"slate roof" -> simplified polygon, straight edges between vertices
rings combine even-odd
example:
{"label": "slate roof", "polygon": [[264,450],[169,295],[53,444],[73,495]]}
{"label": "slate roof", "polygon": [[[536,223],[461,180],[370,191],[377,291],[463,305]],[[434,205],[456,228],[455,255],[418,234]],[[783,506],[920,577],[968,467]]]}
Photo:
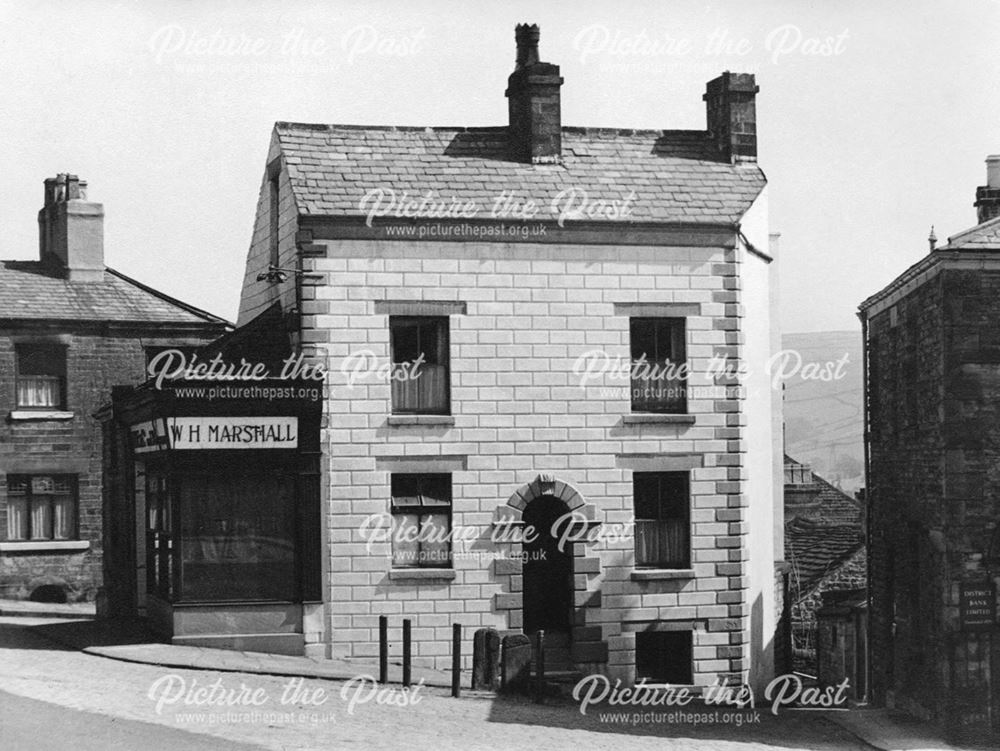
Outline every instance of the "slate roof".
{"label": "slate roof", "polygon": [[[785,559],[792,567],[791,585],[793,602],[797,602],[815,590],[826,577],[835,572],[865,546],[863,508],[861,502],[837,488],[816,473],[809,471],[809,484],[785,485],[787,521],[785,525]],[[786,465],[807,466],[786,455],[784,459]]]}
{"label": "slate roof", "polygon": [[947,251],[959,251],[989,253],[1000,251],[1000,215],[990,220],[974,226],[948,238],[948,242],[944,245],[938,246],[932,251],[910,266],[887,285],[860,303],[859,310],[866,314],[868,309],[944,258],[948,259]]}
{"label": "slate roof", "polygon": [[[809,470],[809,484],[785,485],[786,500],[794,494],[794,498],[799,504],[808,499],[803,508],[804,513],[811,519],[830,525],[853,525],[858,526],[863,524],[863,508],[860,501],[836,487],[820,476]],[[785,454],[784,461],[786,468],[790,465],[806,468],[806,465]]]}
{"label": "slate roof", "polygon": [[1000,215],[981,224],[975,226],[948,238],[948,243],[936,250],[1000,250]]}
{"label": "slate roof", "polygon": [[230,326],[225,320],[156,291],[112,269],[106,269],[104,282],[72,282],[65,278],[65,270],[37,261],[0,261],[0,320],[50,320],[182,324],[216,324],[222,327]]}
{"label": "slate roof", "polygon": [[837,488],[821,477],[813,473],[814,480],[820,486],[818,497],[820,507],[819,518],[824,522],[830,524],[844,524],[857,526],[862,523],[862,506],[856,499]]}
{"label": "slate roof", "polygon": [[620,201],[634,191],[631,221],[731,224],[738,222],[765,185],[765,175],[755,163],[734,165],[719,160],[706,131],[669,131],[562,128],[562,165],[532,165],[508,159],[507,127],[461,128],[424,128],[302,124],[279,122],[274,126],[301,215],[340,217],[365,215],[358,204],[367,191],[385,187],[419,200],[430,191],[432,197],[445,200],[474,201],[479,210],[476,218],[489,218],[496,197],[505,191],[514,191],[522,200],[533,200],[541,209],[535,220],[556,218],[549,208],[552,199],[567,188],[583,189],[589,201]]}
{"label": "slate roof", "polygon": [[825,577],[838,569],[864,547],[865,543],[860,525],[833,525],[799,517],[785,526],[785,559],[792,567],[792,600],[797,601],[811,593]]}

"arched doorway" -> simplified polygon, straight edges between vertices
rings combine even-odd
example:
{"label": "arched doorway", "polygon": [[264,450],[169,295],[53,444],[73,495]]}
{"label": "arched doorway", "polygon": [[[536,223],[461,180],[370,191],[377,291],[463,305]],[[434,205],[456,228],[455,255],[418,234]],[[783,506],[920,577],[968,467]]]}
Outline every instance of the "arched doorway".
{"label": "arched doorway", "polygon": [[542,495],[528,503],[522,514],[525,534],[523,545],[524,560],[523,569],[523,630],[527,635],[543,629],[548,633],[569,633],[573,600],[573,579],[572,556],[567,544],[562,551],[553,532],[553,527],[559,518],[570,511],[566,503],[553,495]]}

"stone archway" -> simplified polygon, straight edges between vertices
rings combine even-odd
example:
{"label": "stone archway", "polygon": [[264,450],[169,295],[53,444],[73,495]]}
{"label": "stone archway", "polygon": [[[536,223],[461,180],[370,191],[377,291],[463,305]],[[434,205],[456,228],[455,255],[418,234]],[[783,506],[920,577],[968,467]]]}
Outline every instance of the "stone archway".
{"label": "stone archway", "polygon": [[[510,496],[506,505],[522,513],[530,502],[542,496],[553,496],[564,502],[570,511],[575,511],[587,508],[584,498],[574,487],[550,474],[541,474],[536,478],[520,487]],[[588,517],[593,519],[593,514],[589,513]]]}

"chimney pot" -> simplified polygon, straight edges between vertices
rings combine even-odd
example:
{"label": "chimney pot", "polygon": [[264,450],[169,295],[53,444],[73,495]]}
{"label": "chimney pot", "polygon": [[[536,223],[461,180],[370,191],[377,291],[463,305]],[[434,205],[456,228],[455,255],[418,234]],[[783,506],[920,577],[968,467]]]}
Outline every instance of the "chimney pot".
{"label": "chimney pot", "polygon": [[515,70],[539,63],[539,53],[538,48],[540,37],[540,31],[537,24],[517,24],[515,32],[517,52]]}
{"label": "chimney pot", "polygon": [[1000,155],[991,155],[986,158],[987,170],[987,187],[994,188],[1000,188]]}

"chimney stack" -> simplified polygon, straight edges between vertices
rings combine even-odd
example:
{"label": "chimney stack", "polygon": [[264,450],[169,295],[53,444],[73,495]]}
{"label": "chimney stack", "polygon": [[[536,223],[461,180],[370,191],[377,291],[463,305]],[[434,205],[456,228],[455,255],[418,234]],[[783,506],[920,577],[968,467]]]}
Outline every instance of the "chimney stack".
{"label": "chimney stack", "polygon": [[538,45],[540,34],[538,25],[518,24],[515,32],[517,51],[515,70],[509,77],[505,95],[509,101],[509,132],[511,156],[515,159],[536,164],[558,164],[561,160],[561,119],[560,88],[563,82],[558,65],[539,61]]}
{"label": "chimney stack", "polygon": [[1000,155],[991,155],[986,158],[987,170],[987,184],[977,188],[975,206],[977,210],[978,223],[983,223],[1000,215]]}
{"label": "chimney stack", "polygon": [[100,204],[87,201],[86,195],[87,183],[74,175],[64,173],[44,181],[44,205],[38,214],[41,260],[64,268],[67,280],[83,282],[104,281],[103,225],[104,207]]}
{"label": "chimney stack", "polygon": [[703,98],[706,103],[707,128],[715,142],[720,159],[731,163],[756,161],[757,153],[755,95],[759,90],[753,74],[727,72],[707,83]]}

